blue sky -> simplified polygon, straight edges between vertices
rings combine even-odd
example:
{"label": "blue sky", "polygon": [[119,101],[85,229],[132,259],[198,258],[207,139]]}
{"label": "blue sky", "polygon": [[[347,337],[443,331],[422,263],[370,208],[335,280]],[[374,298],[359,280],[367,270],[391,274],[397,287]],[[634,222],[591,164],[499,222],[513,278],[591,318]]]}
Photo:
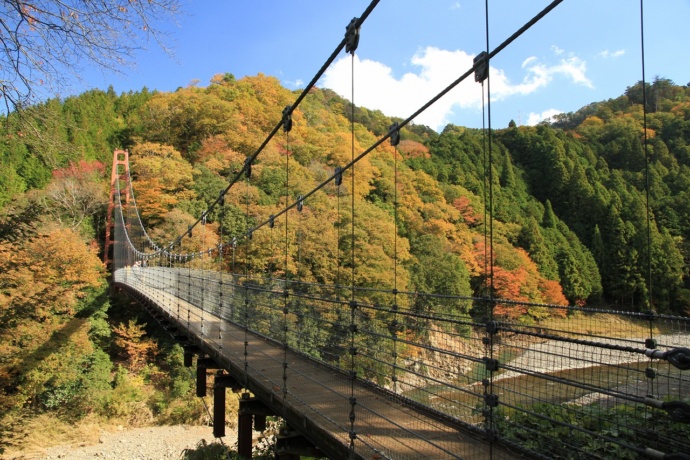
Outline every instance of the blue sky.
{"label": "blue sky", "polygon": [[[174,57],[169,56],[153,43],[136,55],[136,67],[116,76],[87,68],[75,93],[90,88],[107,88],[111,83],[117,92],[147,88],[170,91],[193,82],[205,87],[214,74],[229,72],[239,78],[260,73],[277,77],[286,88],[297,89],[308,83],[342,38],[347,24],[366,9],[369,0],[209,1],[184,3],[186,12],[175,25],[164,25]],[[640,2],[635,0],[566,0],[491,61],[492,127],[505,127],[511,119],[521,124],[534,124],[552,113],[573,111],[589,103],[616,97],[642,77],[640,47]],[[473,56],[485,49],[484,0],[382,0],[362,27],[360,43],[354,59],[355,105],[381,110],[388,116],[406,117],[471,66]],[[646,78],[650,82],[657,74],[682,85],[690,82],[689,0],[646,0],[645,7]],[[414,121],[441,130],[446,123],[475,127],[482,127],[481,87],[471,78]],[[491,50],[551,2],[547,0],[489,0],[490,46]],[[316,86],[328,87],[349,98],[352,82],[352,57],[343,52]]]}

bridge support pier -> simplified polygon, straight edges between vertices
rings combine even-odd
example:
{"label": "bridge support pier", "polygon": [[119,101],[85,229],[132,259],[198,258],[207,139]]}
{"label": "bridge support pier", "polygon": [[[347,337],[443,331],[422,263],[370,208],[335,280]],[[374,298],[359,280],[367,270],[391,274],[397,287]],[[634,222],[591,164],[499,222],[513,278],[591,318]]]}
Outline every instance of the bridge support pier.
{"label": "bridge support pier", "polygon": [[263,431],[266,427],[266,416],[276,415],[272,410],[257,398],[251,398],[249,393],[243,393],[240,402],[238,414],[238,453],[242,459],[251,459],[252,455],[252,424],[256,431]]}
{"label": "bridge support pier", "polygon": [[193,360],[193,356],[200,353],[197,347],[192,345],[186,345],[183,347],[184,351],[183,358],[183,363],[186,368],[192,367]]}
{"label": "bridge support pier", "polygon": [[197,368],[196,391],[196,397],[205,397],[207,394],[207,369],[218,369],[219,367],[211,358],[207,358],[199,357],[197,361]]}
{"label": "bridge support pier", "polygon": [[242,389],[242,385],[230,375],[225,374],[223,370],[219,370],[215,377],[213,392],[214,396],[213,417],[213,433],[215,437],[225,437],[225,420],[226,388],[230,388],[234,392],[238,392]]}

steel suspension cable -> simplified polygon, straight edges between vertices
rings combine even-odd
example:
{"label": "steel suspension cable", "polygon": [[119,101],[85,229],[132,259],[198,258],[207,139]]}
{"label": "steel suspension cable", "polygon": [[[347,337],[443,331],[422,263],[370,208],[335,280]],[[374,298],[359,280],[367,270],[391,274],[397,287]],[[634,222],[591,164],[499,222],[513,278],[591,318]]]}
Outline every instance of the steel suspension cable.
{"label": "steel suspension cable", "polygon": [[393,270],[394,274],[393,295],[393,301],[392,308],[394,312],[392,332],[393,340],[393,350],[392,355],[393,359],[392,370],[392,377],[393,393],[398,394],[397,376],[398,350],[398,330],[399,326],[398,321],[398,204],[398,144],[400,139],[398,126],[394,124],[396,132],[396,136],[391,137],[391,143],[394,147],[394,241],[394,247]]}
{"label": "steel suspension cable", "polygon": [[[648,304],[649,310],[653,310],[652,297],[652,279],[651,234],[650,203],[649,160],[648,147],[647,122],[647,93],[645,71],[645,51],[644,28],[644,1],[640,0],[640,28],[641,50],[642,89],[643,105],[643,142],[645,162],[645,175],[646,221],[647,227],[646,231],[647,245],[648,293]],[[650,334],[653,332],[650,324]]]}
{"label": "steel suspension cable", "polygon": [[[324,75],[326,71],[335,60],[341,51],[349,46],[348,41],[349,37],[346,35],[316,73],[312,79],[302,91],[293,104],[288,107],[287,113],[283,113],[284,117],[287,115],[291,116],[294,111],[315,86],[318,81]],[[283,126],[283,120],[280,120],[274,127],[253,154],[248,157],[243,167],[236,173],[234,177],[223,191],[222,195],[226,194],[231,188],[242,176],[273,138]],[[380,0],[372,0],[360,17],[353,18],[349,26],[359,30],[362,25],[378,4]],[[212,209],[221,201],[219,197],[208,206],[208,211]],[[190,226],[194,228],[201,222],[201,216]],[[178,240],[183,235],[178,235]]]}
{"label": "steel suspension cable", "polygon": [[[644,0],[640,0],[640,50],[642,81],[641,80],[643,105],[643,144],[645,164],[645,201],[646,223],[646,238],[648,282],[647,305],[649,332],[649,338],[646,340],[645,347],[651,349],[656,348],[656,342],[654,338],[653,323],[655,315],[653,304],[652,258],[651,225],[650,190],[649,172],[650,162],[648,147],[647,122],[647,95],[645,69],[645,50],[644,27]],[[649,366],[646,373],[647,379],[647,393],[654,396],[655,379],[657,371],[654,367],[654,360],[650,355]]]}
{"label": "steel suspension cable", "polygon": [[[289,325],[288,315],[289,311],[289,274],[289,213],[285,213],[285,233],[284,272],[283,317],[283,378],[283,403],[286,404],[288,393],[288,388],[287,383],[288,377],[287,373],[288,365],[288,342],[289,337],[288,333]],[[286,141],[285,155],[286,159],[285,166],[286,179],[285,186],[285,206],[289,205],[290,183],[290,170],[289,166],[290,152],[290,138],[289,134],[291,127],[291,121],[283,125]]]}
{"label": "steel suspension cable", "polygon": [[352,49],[351,56],[351,118],[350,122],[351,128],[351,160],[353,164],[351,172],[351,287],[350,310],[350,334],[351,376],[351,394],[350,401],[351,409],[349,417],[350,423],[350,457],[354,458],[355,441],[356,437],[355,424],[356,415],[355,408],[356,404],[355,389],[355,384],[357,377],[355,364],[356,350],[355,345],[356,323],[355,270],[356,270],[355,257],[355,171],[354,163],[355,147],[355,110],[354,87],[354,53],[355,49]]}
{"label": "steel suspension cable", "polygon": [[[244,281],[244,365],[243,385],[246,390],[249,381],[248,377],[249,363],[248,365],[249,327],[249,293],[250,271],[250,249],[251,233],[245,240],[245,259],[244,270],[245,274]],[[245,171],[245,188],[246,192],[245,197],[245,222],[247,229],[249,226],[249,181],[251,174],[251,166],[249,165]]]}
{"label": "steel suspension cable", "polygon": [[218,298],[219,300],[219,316],[221,319],[219,323],[218,338],[219,343],[218,346],[219,354],[222,354],[223,344],[223,340],[222,333],[224,321],[222,319],[225,318],[225,307],[223,275],[224,255],[224,231],[225,209],[225,195],[222,195],[219,205],[220,206],[219,213],[219,246],[218,250],[219,278]]}
{"label": "steel suspension cable", "polygon": [[[307,199],[319,191],[331,182],[335,181],[345,172],[391,137],[392,132],[390,131],[381,137],[360,154],[347,164],[338,168],[336,172],[316,186],[310,191],[304,194],[302,198]],[[398,124],[398,128],[402,128],[410,123],[418,116],[425,111],[440,99],[474,73],[482,63],[476,63],[459,77],[407,118]],[[488,53],[488,58],[494,57],[529,29],[564,0],[555,0],[542,10],[498,46]],[[297,200],[289,206],[274,215],[274,219],[298,205]],[[270,223],[269,219],[256,225],[251,231],[254,231]]]}
{"label": "steel suspension cable", "polygon": [[[484,195],[485,200],[484,207],[485,220],[484,224],[485,258],[485,277],[488,262],[488,283],[487,324],[486,331],[488,335],[486,345],[488,356],[485,367],[489,378],[482,381],[484,388],[484,408],[486,431],[489,441],[490,458],[493,458],[495,440],[498,433],[496,434],[495,409],[498,405],[498,396],[494,392],[494,373],[498,370],[497,362],[494,358],[496,328],[490,328],[489,325],[494,323],[494,243],[493,222],[494,218],[493,179],[493,161],[491,116],[490,63],[491,59],[489,35],[489,1],[485,0],[485,34],[486,46],[485,51],[476,57],[474,61],[482,64],[475,75],[475,80],[482,82],[482,112],[484,160],[485,164],[484,173]],[[488,175],[488,198],[486,194],[486,183]],[[488,226],[488,251],[487,248],[487,224]],[[483,100],[486,92],[486,102]],[[486,81],[486,91],[484,85]]]}

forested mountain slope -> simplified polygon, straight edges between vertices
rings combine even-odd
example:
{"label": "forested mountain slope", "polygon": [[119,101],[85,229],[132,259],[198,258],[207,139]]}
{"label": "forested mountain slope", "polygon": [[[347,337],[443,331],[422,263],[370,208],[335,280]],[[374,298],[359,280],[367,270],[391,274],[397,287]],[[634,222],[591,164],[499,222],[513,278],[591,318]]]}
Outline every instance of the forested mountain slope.
{"label": "forested mountain slope", "polygon": [[[255,235],[251,270],[260,273],[288,272],[306,281],[338,284],[339,268],[349,269],[352,240],[337,230],[352,223],[351,206],[337,206],[355,197],[355,282],[360,286],[471,296],[485,296],[487,274],[492,273],[496,297],[543,303],[586,305],[643,311],[651,307],[660,312],[687,313],[690,307],[688,270],[690,227],[690,89],[660,78],[648,86],[646,155],[640,83],[629,88],[620,98],[590,105],[539,127],[511,126],[491,133],[449,125],[440,134],[415,124],[404,128],[398,148],[385,143],[357,164],[353,192],[349,178],[308,202],[299,217],[299,265],[295,244],[278,260],[282,243],[267,232]],[[8,431],[24,410],[99,413],[107,417],[135,417],[137,404],[147,407],[153,416],[182,420],[197,409],[183,409],[166,395],[184,396],[190,388],[161,375],[180,375],[179,350],[170,352],[173,345],[147,340],[138,313],[121,305],[111,309],[105,295],[104,272],[96,256],[102,243],[112,149],[129,148],[136,199],[153,239],[165,244],[187,229],[228,184],[281,118],[282,109],[297,97],[274,78],[261,75],[238,80],[227,74],[214,77],[208,87],[189,86],[170,93],[146,90],[122,94],[96,90],[62,100],[51,100],[5,118],[0,139],[0,322],[0,412],[7,414],[0,424]],[[217,244],[221,236],[226,243],[306,193],[351,159],[350,104],[328,89],[313,89],[293,115],[294,129],[272,140],[254,162],[252,178],[229,189],[224,213],[210,212],[206,225],[185,242],[184,251],[195,251]],[[377,111],[355,108],[355,156],[370,146],[395,121]],[[533,324],[547,314],[540,308],[500,305],[495,313]],[[466,316],[473,314],[470,302],[447,306]],[[489,266],[487,242],[493,236],[494,267]],[[144,362],[158,352],[163,357],[151,366]]]}

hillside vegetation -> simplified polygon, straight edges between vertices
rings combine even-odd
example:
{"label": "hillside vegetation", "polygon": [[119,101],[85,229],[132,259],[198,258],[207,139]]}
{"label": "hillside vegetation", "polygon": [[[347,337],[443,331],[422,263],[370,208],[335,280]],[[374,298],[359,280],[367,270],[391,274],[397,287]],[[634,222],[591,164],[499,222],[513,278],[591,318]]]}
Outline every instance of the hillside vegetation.
{"label": "hillside vegetation", "polygon": [[[355,201],[355,281],[358,286],[469,296],[486,296],[487,276],[492,272],[495,297],[546,303],[687,314],[690,307],[688,270],[690,227],[690,89],[661,78],[648,85],[647,145],[645,150],[641,84],[632,85],[619,98],[593,104],[537,127],[512,126],[492,132],[490,165],[485,132],[449,125],[440,134],[416,124],[403,128],[397,149],[385,143],[356,164],[354,182],[348,174],[339,189],[332,184],[308,202],[290,232],[300,232],[299,245],[291,245],[286,257],[284,243],[266,230],[254,238],[251,270],[260,273],[284,273],[317,283],[340,283],[339,274],[351,266],[351,195]],[[152,238],[164,244],[185,231],[229,183],[281,118],[281,110],[297,97],[274,78],[261,75],[236,80],[231,74],[215,76],[207,87],[191,86],[169,93],[146,90],[121,94],[96,90],[62,100],[53,99],[7,117],[0,131],[0,388],[0,437],[11,445],[29,415],[49,412],[71,422],[89,414],[136,423],[189,420],[200,417],[200,408],[194,404],[180,350],[145,324],[151,321],[125,299],[108,299],[101,254],[112,149],[129,148],[136,199]],[[230,188],[223,213],[211,212],[204,227],[185,240],[185,252],[199,250],[235,238],[306,193],[351,159],[350,103],[327,89],[313,89],[293,115],[294,127],[288,136],[279,133],[257,158],[251,179]],[[394,121],[376,110],[355,109],[355,156],[370,146]],[[495,314],[529,323],[546,320],[544,309],[498,305]],[[493,267],[488,259],[489,210],[493,210]],[[451,306],[460,314],[474,314],[467,302]]]}

